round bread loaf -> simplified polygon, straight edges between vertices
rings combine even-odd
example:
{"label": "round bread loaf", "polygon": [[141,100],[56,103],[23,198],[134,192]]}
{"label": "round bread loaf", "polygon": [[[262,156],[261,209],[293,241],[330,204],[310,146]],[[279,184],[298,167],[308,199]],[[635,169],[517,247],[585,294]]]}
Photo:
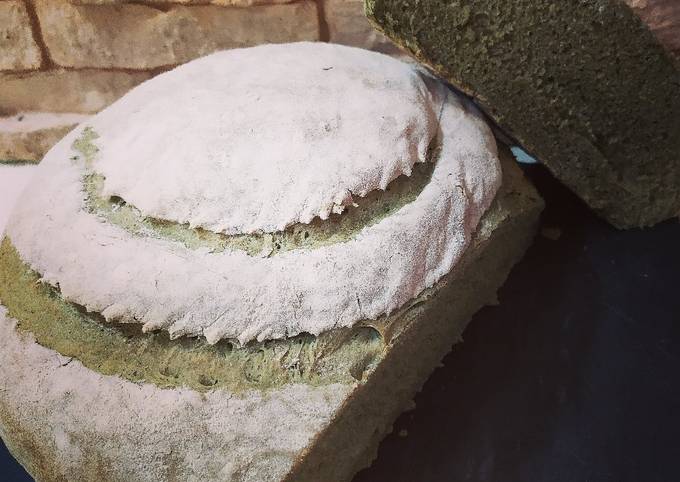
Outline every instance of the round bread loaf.
{"label": "round bread loaf", "polygon": [[494,139],[478,115],[440,83],[417,68],[377,53],[327,44],[301,43],[224,51],[194,61],[144,83],[69,134],[48,153],[11,217],[0,250],[0,365],[4,374],[0,392],[0,434],[38,480],[279,480],[347,396],[382,358],[389,335],[411,307],[428,301],[461,260],[502,181]]}

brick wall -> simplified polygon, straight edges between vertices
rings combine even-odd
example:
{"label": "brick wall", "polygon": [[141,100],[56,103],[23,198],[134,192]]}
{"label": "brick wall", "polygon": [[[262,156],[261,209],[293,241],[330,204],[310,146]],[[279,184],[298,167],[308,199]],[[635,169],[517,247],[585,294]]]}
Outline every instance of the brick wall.
{"label": "brick wall", "polygon": [[373,30],[364,16],[362,0],[154,0],[134,1],[112,0],[0,0],[0,160],[39,161],[45,151],[77,123],[108,105],[138,83],[182,63],[217,50],[261,44],[306,40],[334,42],[393,53],[398,51],[388,40]]}

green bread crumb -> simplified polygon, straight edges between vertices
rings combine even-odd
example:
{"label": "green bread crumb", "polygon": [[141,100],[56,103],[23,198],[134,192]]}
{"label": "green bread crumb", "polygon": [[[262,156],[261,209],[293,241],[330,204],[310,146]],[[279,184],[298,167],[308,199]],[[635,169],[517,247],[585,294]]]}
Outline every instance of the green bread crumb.
{"label": "green bread crumb", "polygon": [[[72,148],[81,154],[87,166],[90,166],[99,149],[94,143],[94,142],[99,136],[93,128],[86,126],[83,130],[79,138],[74,141],[72,145]],[[78,160],[77,156],[72,160]]]}
{"label": "green bread crumb", "polygon": [[602,216],[619,228],[646,226],[674,216],[680,211],[680,101],[680,73],[674,60],[624,1],[616,0],[439,0],[417,1],[391,0],[365,0],[366,14],[378,28],[457,87],[476,98],[485,111],[509,134],[540,159],[560,179]]}
{"label": "green bread crumb", "polygon": [[[134,206],[117,197],[106,198],[101,195],[106,178],[90,169],[91,163],[98,150],[94,142],[99,136],[88,126],[73,144],[73,148],[82,154],[87,170],[83,180],[87,209],[91,212],[137,236],[147,236],[179,242],[189,249],[207,248],[210,252],[222,252],[228,250],[241,250],[252,256],[272,256],[295,249],[312,249],[348,241],[356,237],[363,229],[379,222],[415,200],[429,182],[436,162],[416,163],[410,176],[402,175],[391,182],[385,191],[375,190],[364,197],[355,199],[356,206],[350,206],[341,214],[332,214],[326,221],[316,218],[309,224],[297,223],[280,232],[236,235],[227,235],[170,221],[143,216]],[[431,145],[428,156],[431,162],[437,157],[438,150]]]}
{"label": "green bread crumb", "polygon": [[142,333],[140,324],[107,324],[99,314],[86,312],[82,307],[65,301],[56,289],[40,281],[40,275],[32,270],[22,261],[9,239],[5,238],[0,245],[0,300],[7,309],[9,316],[17,320],[19,330],[32,334],[41,345],[78,360],[90,369],[106,375],[114,375],[133,382],[147,382],[163,388],[187,387],[199,391],[222,389],[238,392],[249,389],[271,389],[290,383],[321,385],[333,383],[356,383],[381,359],[385,344],[377,330],[366,326],[334,330],[317,337],[305,334],[287,339],[254,343],[240,347],[226,339],[212,346],[198,338],[182,338],[171,341],[167,332]]}

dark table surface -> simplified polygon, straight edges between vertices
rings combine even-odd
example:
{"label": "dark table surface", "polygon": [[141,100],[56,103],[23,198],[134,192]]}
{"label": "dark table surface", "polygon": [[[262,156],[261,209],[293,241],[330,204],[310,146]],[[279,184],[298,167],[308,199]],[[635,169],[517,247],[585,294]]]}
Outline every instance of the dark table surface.
{"label": "dark table surface", "polygon": [[[416,397],[416,410],[402,414],[395,424],[395,431],[382,442],[375,464],[357,475],[355,482],[382,481],[577,482],[668,482],[680,480],[680,223],[676,219],[646,230],[617,231],[599,220],[539,165],[524,168],[548,203],[543,219],[544,231],[513,271],[499,294],[500,305],[482,309],[464,333],[465,342],[455,346]],[[32,480],[0,445],[0,481],[15,482]]]}

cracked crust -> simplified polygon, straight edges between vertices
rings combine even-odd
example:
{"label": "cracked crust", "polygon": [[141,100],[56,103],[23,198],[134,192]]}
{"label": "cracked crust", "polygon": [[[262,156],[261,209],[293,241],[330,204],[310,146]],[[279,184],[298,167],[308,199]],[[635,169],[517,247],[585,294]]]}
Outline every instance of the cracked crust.
{"label": "cracked crust", "polygon": [[135,481],[292,481],[349,480],[355,472],[372,461],[379,441],[389,430],[395,416],[406,407],[423,381],[459,337],[473,312],[496,299],[494,293],[531,240],[542,203],[508,156],[504,157],[504,184],[460,263],[438,285],[438,291],[403,315],[403,320],[384,332],[386,343],[381,360],[357,380],[321,386],[293,383],[269,390],[248,390],[238,393],[222,389],[202,393],[184,388],[163,389],[148,383],[135,383],[85,367],[82,363],[36,343],[32,335],[19,329],[0,306],[0,368],[0,434],[13,454],[39,482],[108,480],[112,482]]}
{"label": "cracked crust", "polygon": [[[414,163],[431,143],[429,112],[436,112],[440,147],[431,177],[415,199],[346,240],[322,246],[291,250],[272,257],[254,257],[241,250],[214,251],[206,247],[190,248],[175,240],[129,232],[87,210],[83,182],[90,166],[108,180],[119,169],[129,174],[132,165],[147,175],[146,159],[156,174],[171,170],[162,164],[165,151],[152,152],[115,149],[114,139],[128,138],[119,114],[128,112],[133,105],[155,104],[145,97],[140,103],[139,93],[177,74],[181,80],[189,65],[156,77],[72,132],[51,150],[39,167],[29,192],[20,200],[6,232],[22,258],[50,284],[59,287],[64,298],[101,314],[107,321],[142,324],[145,331],[166,330],[172,339],[184,336],[204,336],[209,343],[231,338],[243,343],[285,338],[305,333],[316,335],[335,329],[350,327],[363,320],[374,320],[401,308],[445,276],[462,256],[482,216],[493,199],[501,181],[495,143],[488,127],[473,109],[441,83],[402,63],[395,67],[377,54],[350,48],[297,44],[275,47],[297,58],[307,58],[311,51],[331,49],[339,67],[344,56],[371,69],[352,73],[371,83],[387,63],[400,72],[410,72],[411,94],[422,100],[418,108],[371,133],[382,141],[408,132],[415,137],[408,150]],[[399,106],[404,88],[389,82],[376,95],[373,89],[348,104],[340,93],[330,102],[338,115],[373,102],[380,104],[385,96]],[[401,155],[387,148],[378,175],[370,178],[382,186],[387,172],[403,172],[406,167],[396,168]],[[188,103],[187,112],[176,112],[169,125],[183,132],[175,123],[189,116],[193,129],[213,129],[213,124],[192,111]],[[328,136],[333,146],[349,144],[371,158],[375,145],[364,146],[361,138]],[[361,176],[361,158],[351,158],[345,167],[337,158],[334,167],[357,170],[348,174],[348,180]],[[201,186],[203,171],[196,167],[196,175],[181,180],[177,172],[172,173],[175,184]],[[150,133],[147,141],[131,145],[157,145],[172,140],[164,131]],[[296,190],[304,194],[306,183],[294,177],[305,170],[293,163],[288,172]],[[195,61],[199,65],[222,66],[223,58],[218,54]],[[419,111],[423,116],[423,134],[408,121]],[[155,183],[143,183],[150,198],[156,193]],[[201,94],[201,88],[189,86],[185,92]],[[220,150],[219,141],[202,148]],[[316,106],[305,105],[303,111],[316,111]],[[264,48],[240,50],[241,55]],[[205,201],[200,195],[192,205]],[[195,166],[184,159],[189,170]],[[227,197],[227,204],[237,201]]]}

